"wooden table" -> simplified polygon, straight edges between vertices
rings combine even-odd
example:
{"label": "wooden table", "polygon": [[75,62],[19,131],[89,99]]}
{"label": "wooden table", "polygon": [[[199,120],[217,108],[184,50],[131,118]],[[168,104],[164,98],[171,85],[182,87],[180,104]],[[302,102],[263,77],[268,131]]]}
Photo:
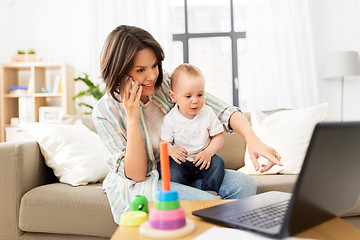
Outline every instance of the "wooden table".
{"label": "wooden table", "polygon": [[[360,230],[356,228],[350,224],[340,218],[335,218],[328,221],[307,230],[295,235],[295,237],[307,238],[324,239],[328,240],[349,239],[360,239]],[[197,236],[214,226],[223,227],[223,226],[218,225],[207,222],[198,217],[192,215],[191,213],[192,211],[220,204],[230,200],[202,200],[198,201],[181,201],[180,203],[183,207],[185,211],[186,218],[194,221],[196,225],[196,229],[192,234],[187,236],[183,238],[177,238],[183,240],[188,239],[192,239]],[[113,240],[128,239],[137,239],[144,240],[149,239],[138,232],[138,227],[125,227],[119,226],[115,233],[113,235],[111,239]],[[153,203],[151,201],[148,206],[151,207]]]}

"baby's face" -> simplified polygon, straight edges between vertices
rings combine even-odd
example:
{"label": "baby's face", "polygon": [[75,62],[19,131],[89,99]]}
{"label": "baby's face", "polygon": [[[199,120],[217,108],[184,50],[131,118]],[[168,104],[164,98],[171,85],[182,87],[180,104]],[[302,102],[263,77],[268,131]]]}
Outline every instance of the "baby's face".
{"label": "baby's face", "polygon": [[177,81],[174,87],[172,96],[173,100],[178,104],[180,113],[187,118],[192,119],[196,116],[197,113],[201,110],[204,105],[205,101],[205,82],[203,76],[190,76],[185,73],[179,73]]}

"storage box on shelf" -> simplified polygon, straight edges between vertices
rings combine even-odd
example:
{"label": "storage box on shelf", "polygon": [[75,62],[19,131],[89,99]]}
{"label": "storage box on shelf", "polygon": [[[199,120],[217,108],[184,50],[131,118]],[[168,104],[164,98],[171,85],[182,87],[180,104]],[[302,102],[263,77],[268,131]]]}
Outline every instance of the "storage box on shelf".
{"label": "storage box on shelf", "polygon": [[[16,63],[1,64],[0,91],[0,109],[1,113],[0,122],[0,128],[1,142],[5,141],[6,138],[5,133],[5,127],[11,127],[11,118],[18,118],[22,114],[19,110],[19,99],[23,100],[24,96],[31,103],[27,113],[31,113],[34,121],[39,121],[39,108],[51,106],[62,107],[62,114],[74,114],[74,102],[72,98],[74,94],[74,68],[65,63],[47,62],[14,62]],[[15,93],[10,91],[10,87],[27,87],[27,93]],[[52,89],[57,86],[57,89]]]}

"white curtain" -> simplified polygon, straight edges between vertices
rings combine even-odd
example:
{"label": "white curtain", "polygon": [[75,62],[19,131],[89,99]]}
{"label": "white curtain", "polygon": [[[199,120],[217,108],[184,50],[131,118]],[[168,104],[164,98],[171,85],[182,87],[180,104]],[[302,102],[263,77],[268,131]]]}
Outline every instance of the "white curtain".
{"label": "white curtain", "polygon": [[[88,1],[90,11],[89,16],[90,20],[89,31],[91,33],[89,48],[91,58],[92,56],[90,69],[92,69],[92,75],[99,76],[99,58],[102,47],[107,35],[116,27],[120,25],[133,25],[144,29],[154,36],[155,39],[160,43],[164,50],[166,59],[171,58],[168,54],[171,54],[170,47],[172,39],[170,11],[169,2],[167,1],[155,0],[109,0],[105,1],[101,0],[95,0],[91,1]],[[166,68],[166,60],[164,63]]]}
{"label": "white curtain", "polygon": [[248,0],[247,5],[247,54],[248,60],[246,89],[240,89],[240,96],[243,91],[247,100],[245,106],[246,110],[256,109],[265,110],[279,108],[298,108],[312,105],[317,103],[317,89],[315,67],[312,45],[308,3],[308,0]]}

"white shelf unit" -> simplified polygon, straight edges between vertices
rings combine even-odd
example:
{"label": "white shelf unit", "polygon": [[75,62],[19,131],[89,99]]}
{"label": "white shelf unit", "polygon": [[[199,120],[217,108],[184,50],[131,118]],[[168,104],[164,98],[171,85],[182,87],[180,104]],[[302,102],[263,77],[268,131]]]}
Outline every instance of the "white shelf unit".
{"label": "white shelf unit", "polygon": [[[74,68],[65,63],[49,62],[14,62],[16,63],[1,64],[0,91],[0,128],[1,142],[4,142],[6,138],[5,133],[5,127],[11,127],[11,118],[19,118],[19,97],[29,97],[34,99],[33,113],[36,121],[39,121],[39,108],[45,106],[53,106],[62,107],[62,114],[74,114],[75,108],[72,98],[75,95],[74,90]],[[61,79],[61,92],[57,93],[43,93],[41,89],[48,89],[52,87],[55,81],[55,77],[58,77],[59,75]],[[24,86],[28,87],[28,92],[25,94],[17,94],[19,95],[10,94],[9,87],[13,86]]]}

